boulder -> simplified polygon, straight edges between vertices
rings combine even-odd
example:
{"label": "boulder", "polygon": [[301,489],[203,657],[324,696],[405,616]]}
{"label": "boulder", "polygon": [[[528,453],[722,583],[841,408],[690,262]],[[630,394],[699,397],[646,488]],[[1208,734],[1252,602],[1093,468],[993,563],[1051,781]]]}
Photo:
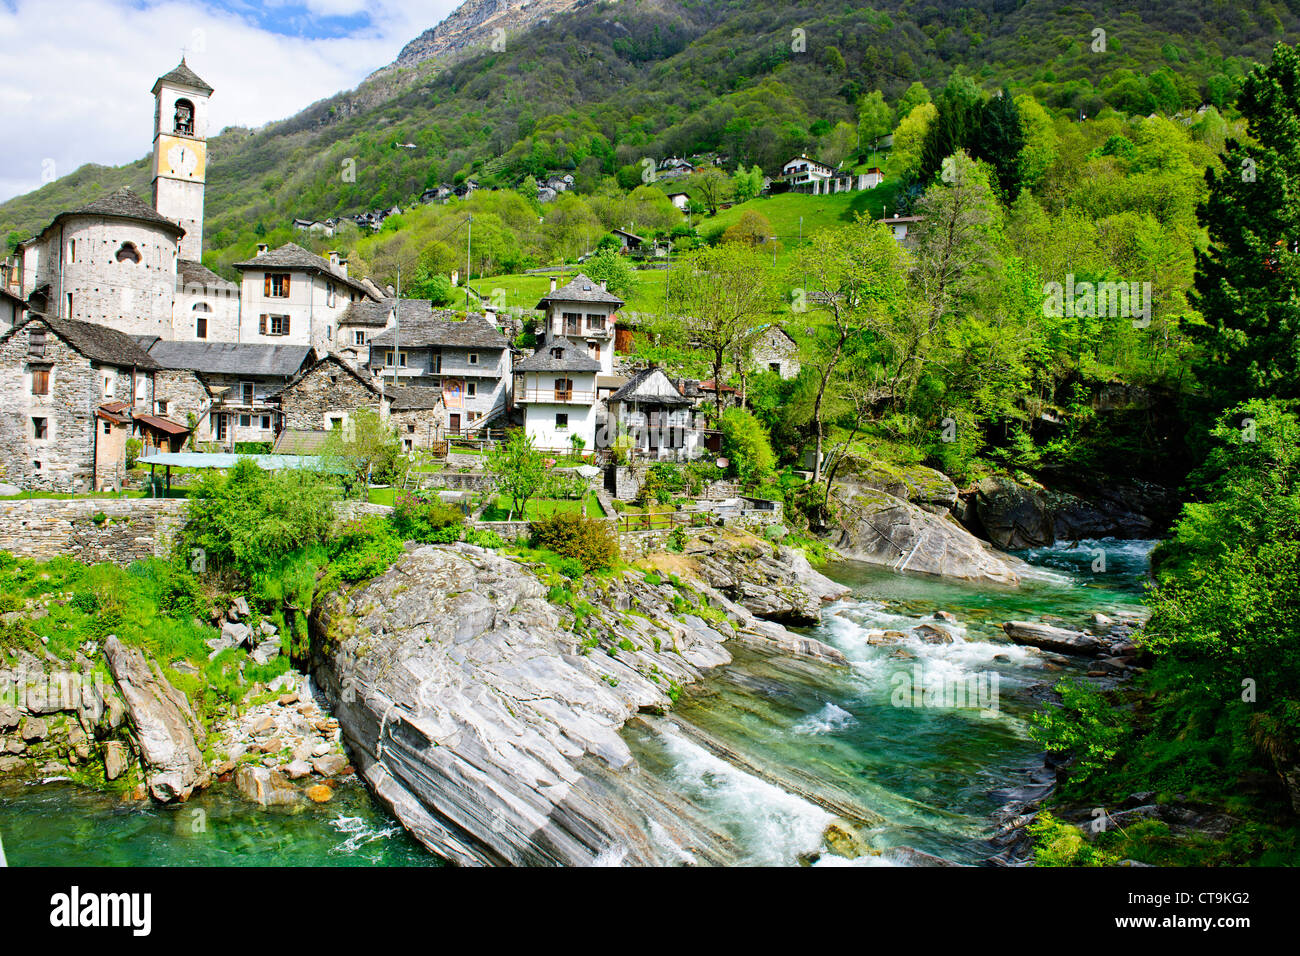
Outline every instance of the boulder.
{"label": "boulder", "polygon": [[689,559],[692,576],[720,592],[758,617],[788,625],[814,625],[820,621],[823,604],[846,596],[850,589],[831,580],[813,568],[802,551],[786,546],[775,546],[747,532],[728,529],[711,538],[708,543],[699,538],[688,542],[685,553]]}
{"label": "boulder", "polygon": [[312,766],[316,773],[323,777],[332,777],[342,772],[348,765],[348,759],[343,754],[328,754],[312,761]]}
{"label": "boulder", "polygon": [[305,760],[294,760],[286,766],[285,770],[290,780],[297,780],[308,776],[312,773],[313,769],[312,765]]}
{"label": "boulder", "polygon": [[105,656],[117,687],[125,703],[128,718],[135,730],[144,764],[146,786],[155,799],[164,802],[188,799],[195,789],[206,787],[210,781],[201,750],[206,735],[187,698],[170,684],[155,664],[152,669],[138,649],[125,647],[115,636],[110,636],[105,646]]}
{"label": "boulder", "polygon": [[239,646],[248,643],[252,632],[247,625],[227,620],[221,627],[221,638],[230,646]]}
{"label": "boulder", "polygon": [[118,779],[127,769],[129,765],[129,752],[125,744],[120,741],[108,741],[105,745],[104,756],[105,772],[107,780],[112,781]]}
{"label": "boulder", "polygon": [[837,482],[832,494],[835,526],[827,532],[830,541],[844,557],[907,571],[1014,586],[1019,583],[1019,570],[1024,565],[1011,556],[1000,554],[974,536],[950,517],[942,517],[885,492],[850,481]]}
{"label": "boulder", "polygon": [[30,743],[44,740],[49,735],[49,728],[45,720],[34,717],[26,717],[20,722],[19,733],[22,739]]}
{"label": "boulder", "polygon": [[931,644],[948,644],[953,642],[953,636],[949,631],[937,626],[923,623],[913,627],[913,632],[924,641]]}
{"label": "boulder", "polygon": [[235,774],[235,782],[238,790],[245,798],[262,806],[283,806],[297,804],[302,800],[299,791],[279,772],[270,768],[253,766],[245,764],[237,768]]}
{"label": "boulder", "polygon": [[1092,635],[1036,622],[1012,621],[1003,625],[1004,631],[1013,642],[1059,653],[1073,655],[1096,656],[1109,646]]}
{"label": "boulder", "polygon": [[322,803],[329,802],[333,797],[333,791],[330,787],[323,784],[317,784],[307,788],[304,792],[307,797],[314,803]]}
{"label": "boulder", "polygon": [[1017,483],[1007,477],[990,477],[979,481],[973,503],[973,509],[984,532],[996,547],[1014,550],[1048,546],[1059,540],[1072,541],[1110,537],[1126,539],[1153,537],[1156,533],[1157,525],[1168,508],[1167,493],[1154,487],[1132,483],[1093,488],[1088,499],[1067,491]]}
{"label": "boulder", "polygon": [[849,481],[861,487],[874,489],[909,502],[929,512],[940,515],[948,513],[959,501],[959,493],[955,484],[942,472],[920,465],[896,465],[875,460],[849,457],[837,468],[834,476],[837,481]]}

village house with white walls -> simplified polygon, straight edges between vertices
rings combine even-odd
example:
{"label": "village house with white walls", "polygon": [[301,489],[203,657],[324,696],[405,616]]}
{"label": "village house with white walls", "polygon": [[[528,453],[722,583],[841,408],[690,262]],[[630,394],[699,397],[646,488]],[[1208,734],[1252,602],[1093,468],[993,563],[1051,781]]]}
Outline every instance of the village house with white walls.
{"label": "village house with white walls", "polygon": [[545,344],[539,344],[535,352],[515,365],[514,400],[523,409],[525,430],[535,447],[548,450],[571,452],[575,446],[575,435],[584,451],[596,448],[596,377],[601,371],[600,360],[591,356],[585,348],[574,345],[564,337],[557,337]]}

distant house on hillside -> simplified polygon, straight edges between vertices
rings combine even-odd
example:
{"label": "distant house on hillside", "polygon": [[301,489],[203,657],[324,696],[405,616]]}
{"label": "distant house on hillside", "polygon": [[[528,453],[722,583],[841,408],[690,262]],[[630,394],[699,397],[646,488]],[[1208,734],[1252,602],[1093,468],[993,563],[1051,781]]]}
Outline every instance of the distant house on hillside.
{"label": "distant house on hillside", "polygon": [[782,379],[793,379],[798,375],[800,368],[798,357],[798,346],[790,335],[779,326],[774,324],[763,327],[758,333],[751,348],[751,359],[754,370],[776,372]]}
{"label": "distant house on hillside", "polygon": [[669,201],[678,209],[684,212],[688,209],[690,201],[690,196],[687,192],[676,191],[667,194]]}
{"label": "distant house on hillside", "polygon": [[883,179],[878,169],[857,173],[843,171],[800,155],[790,160],[783,167],[780,182],[787,191],[823,195],[873,188]]}
{"label": "distant house on hillside", "polygon": [[907,241],[911,230],[914,230],[924,217],[916,215],[900,216],[896,213],[893,217],[889,217],[876,221],[890,226],[896,240],[902,243]]}
{"label": "distant house on hillside", "polygon": [[684,158],[670,157],[660,162],[657,175],[660,180],[672,180],[687,177],[696,171],[696,166]]}

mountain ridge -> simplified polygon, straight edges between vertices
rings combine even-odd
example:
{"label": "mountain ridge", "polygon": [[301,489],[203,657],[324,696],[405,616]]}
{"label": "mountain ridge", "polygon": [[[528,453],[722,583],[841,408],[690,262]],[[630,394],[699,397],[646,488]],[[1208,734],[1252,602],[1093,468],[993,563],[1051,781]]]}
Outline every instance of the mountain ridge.
{"label": "mountain ridge", "polygon": [[[589,0],[469,0],[438,25],[410,41],[396,60],[359,84],[256,131],[230,127],[210,140],[206,239],[209,250],[254,242],[253,230],[267,231],[298,216],[317,218],[403,204],[430,186],[479,175],[489,161],[496,172],[482,184],[508,186],[556,171],[573,172],[580,190],[595,190],[605,177],[634,176],[642,159],[713,151],[773,173],[789,155],[812,149],[837,121],[855,122],[857,98],[877,88],[893,101],[915,80],[935,90],[959,69],[984,86],[1029,93],[1058,113],[1094,115],[1109,104],[1131,114],[1190,107],[1228,95],[1252,61],[1266,60],[1273,41],[1300,38],[1300,19],[1292,9],[1266,0],[1192,0],[1175,8],[1153,0],[1082,0],[1064,9],[1046,0],[980,0],[964,5],[885,0],[875,9],[853,9],[832,0],[808,0],[797,8],[766,0],[626,0],[618,4]],[[141,131],[142,159],[117,167],[89,166],[0,206],[0,235],[31,235],[60,211],[124,186],[149,190],[147,131]],[[483,44],[500,24],[512,22],[528,43],[512,42],[508,25],[504,51]],[[1106,23],[1109,45],[1104,56],[1090,52],[1093,30]],[[342,175],[350,160],[355,179]]]}

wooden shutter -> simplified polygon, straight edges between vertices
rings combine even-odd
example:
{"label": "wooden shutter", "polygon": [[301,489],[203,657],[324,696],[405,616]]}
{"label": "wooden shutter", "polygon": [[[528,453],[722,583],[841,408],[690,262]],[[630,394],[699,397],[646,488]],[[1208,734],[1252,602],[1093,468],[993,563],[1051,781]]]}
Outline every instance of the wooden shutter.
{"label": "wooden shutter", "polygon": [[283,297],[289,297],[290,293],[290,289],[291,275],[285,274],[283,277]]}
{"label": "wooden shutter", "polygon": [[290,316],[285,314],[282,318],[282,334],[286,335],[290,335]]}
{"label": "wooden shutter", "polygon": [[267,314],[261,314],[259,318],[259,334],[266,335],[267,333],[267,326],[268,318]]}
{"label": "wooden shutter", "polygon": [[268,273],[264,275],[264,297],[271,297],[272,293],[272,279],[271,274]]}

